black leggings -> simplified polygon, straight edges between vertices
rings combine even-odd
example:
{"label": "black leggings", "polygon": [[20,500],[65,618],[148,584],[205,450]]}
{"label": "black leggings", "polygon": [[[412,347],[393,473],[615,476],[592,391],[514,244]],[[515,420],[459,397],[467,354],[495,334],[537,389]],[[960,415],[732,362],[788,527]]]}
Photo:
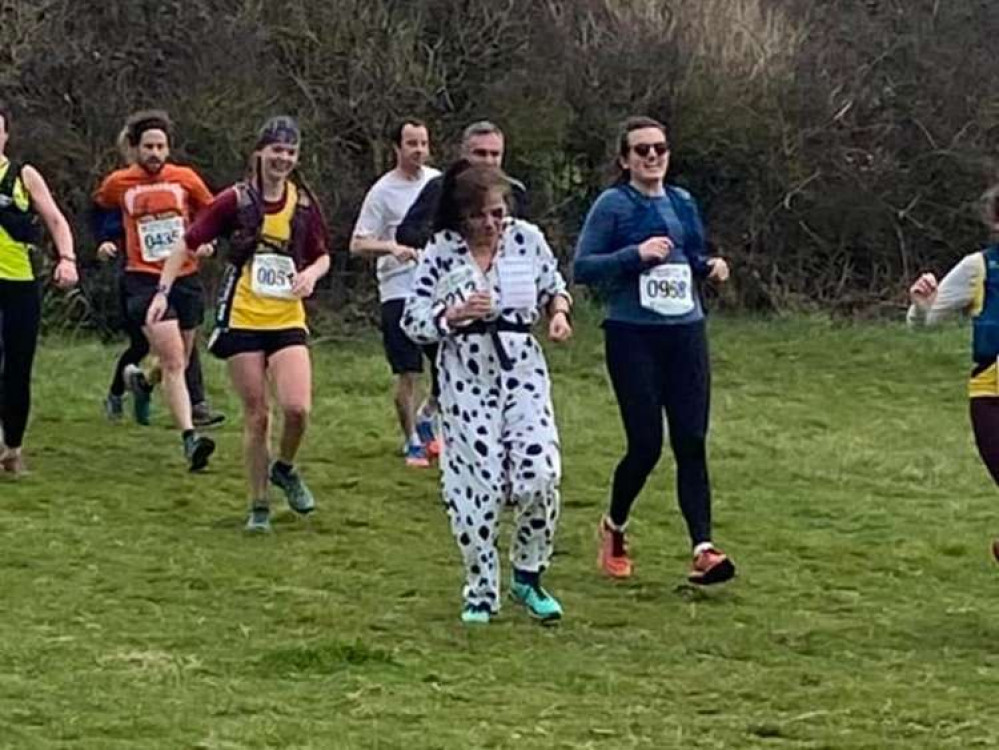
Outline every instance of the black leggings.
{"label": "black leggings", "polygon": [[999,484],[999,397],[976,397],[970,399],[970,415],[977,447],[982,460],[996,484]]}
{"label": "black leggings", "polygon": [[616,525],[623,525],[629,517],[630,509],[660,457],[663,443],[663,413],[666,418],[672,450],[675,458],[678,501],[693,545],[711,540],[711,497],[706,455],[706,440],[709,416],[710,368],[704,321],[680,325],[646,326],[609,321],[604,324],[606,360],[626,434],[627,451],[615,470],[609,516]]}
{"label": "black leggings", "polygon": [[0,424],[3,430],[3,442],[9,448],[21,448],[30,410],[32,370],[39,332],[41,312],[40,290],[37,282],[0,280]]}
{"label": "black leggings", "polygon": [[[124,393],[125,387],[123,372],[127,365],[138,365],[149,354],[150,346],[141,328],[130,323],[126,323],[125,327],[129,337],[129,346],[120,356],[116,363],[110,388],[110,394],[120,396]],[[203,378],[197,342],[195,342],[185,374],[191,404],[196,405],[205,401]]]}

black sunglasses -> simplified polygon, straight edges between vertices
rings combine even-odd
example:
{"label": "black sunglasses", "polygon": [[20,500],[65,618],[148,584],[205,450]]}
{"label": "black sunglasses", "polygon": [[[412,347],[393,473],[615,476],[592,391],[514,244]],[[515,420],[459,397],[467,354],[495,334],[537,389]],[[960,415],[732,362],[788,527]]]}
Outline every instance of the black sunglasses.
{"label": "black sunglasses", "polygon": [[640,158],[645,158],[654,150],[657,156],[661,156],[669,151],[669,145],[665,142],[659,142],[654,144],[642,143],[631,146],[631,148]]}

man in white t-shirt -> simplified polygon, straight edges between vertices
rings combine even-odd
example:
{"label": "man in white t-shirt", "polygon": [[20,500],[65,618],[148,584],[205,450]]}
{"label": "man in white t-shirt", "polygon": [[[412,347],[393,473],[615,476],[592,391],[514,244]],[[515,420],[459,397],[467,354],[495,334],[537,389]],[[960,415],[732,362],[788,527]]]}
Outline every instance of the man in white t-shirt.
{"label": "man in white t-shirt", "polygon": [[376,181],[365,197],[350,243],[350,252],[377,257],[377,274],[381,307],[381,326],[386,356],[396,378],[395,402],[398,419],[406,442],[406,464],[418,467],[429,467],[429,453],[435,453],[437,444],[432,427],[435,408],[432,397],[420,407],[419,377],[423,370],[424,351],[404,334],[400,326],[404,304],[411,291],[419,250],[396,243],[396,229],[427,182],[441,173],[425,164],[430,154],[428,129],[423,122],[411,118],[403,121],[393,131],[392,138],[396,161],[395,167]]}

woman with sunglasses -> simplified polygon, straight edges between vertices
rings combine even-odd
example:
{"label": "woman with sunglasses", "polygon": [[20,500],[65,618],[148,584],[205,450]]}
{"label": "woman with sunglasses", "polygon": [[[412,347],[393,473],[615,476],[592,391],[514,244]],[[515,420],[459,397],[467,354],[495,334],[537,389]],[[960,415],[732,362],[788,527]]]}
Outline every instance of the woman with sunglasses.
{"label": "woman with sunglasses", "polygon": [[625,531],[632,505],[661,456],[664,413],[677,469],[677,495],[693,547],[693,560],[687,579],[694,584],[712,584],[728,580],[736,573],[733,563],[711,540],[711,496],[706,457],[710,382],[710,369],[703,308],[698,287],[705,278],[725,282],[729,272],[725,259],[706,257],[704,230],[695,201],[685,190],[663,183],[669,166],[670,149],[665,125],[649,117],[633,117],[624,122],[619,141],[617,182],[599,196],[589,212],[577,246],[574,268],[575,281],[601,289],[609,307],[604,324],[606,362],[626,433],[627,449],[613,476],[609,512],[599,520],[599,567],[613,578],[629,578],[633,565],[627,549]]}
{"label": "woman with sunglasses", "polygon": [[[316,283],[329,271],[328,234],[317,199],[301,180],[292,178],[300,156],[300,130],[292,117],[280,116],[269,119],[260,130],[252,159],[251,178],[223,191],[189,228],[185,237],[188,248],[198,247],[225,235],[229,240],[228,268],[222,283],[209,350],[228,364],[231,381],[242,402],[244,414],[244,454],[250,494],[250,510],[246,528],[250,532],[271,532],[268,484],[272,483],[283,491],[292,510],[302,516],[315,510],[315,500],[294,464],[307,427],[311,406],[311,371],[304,299],[312,294]],[[272,385],[284,420],[276,460],[270,463],[270,411],[268,391]],[[169,289],[186,251],[181,250],[170,257],[161,276],[160,289]],[[157,296],[148,314],[152,320],[165,309],[165,296]]]}
{"label": "woman with sunglasses", "polygon": [[510,596],[537,619],[548,623],[562,618],[561,604],[542,588],[540,579],[550,560],[559,510],[560,452],[550,393],[550,379],[542,350],[530,329],[547,312],[549,339],[560,343],[571,337],[570,300],[556,261],[541,231],[534,225],[508,217],[510,181],[499,168],[459,163],[445,172],[434,234],[417,267],[413,293],[407,300],[402,321],[405,332],[418,344],[441,343],[438,356],[442,434],[442,498],[465,564],[462,622],[485,625],[499,610],[498,520],[505,504],[516,505],[517,513],[510,555],[513,571]]}

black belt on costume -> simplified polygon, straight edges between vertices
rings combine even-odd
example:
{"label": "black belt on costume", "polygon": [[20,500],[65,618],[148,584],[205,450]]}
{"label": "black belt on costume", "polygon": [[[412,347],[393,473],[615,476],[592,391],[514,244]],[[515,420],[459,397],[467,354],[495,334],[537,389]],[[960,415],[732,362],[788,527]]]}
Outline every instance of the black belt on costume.
{"label": "black belt on costume", "polygon": [[452,333],[457,336],[477,334],[481,335],[488,334],[492,340],[502,369],[507,372],[512,369],[513,363],[506,351],[499,336],[499,332],[531,333],[531,326],[526,323],[515,323],[500,319],[489,321],[479,319],[466,326],[457,327],[453,329]]}

